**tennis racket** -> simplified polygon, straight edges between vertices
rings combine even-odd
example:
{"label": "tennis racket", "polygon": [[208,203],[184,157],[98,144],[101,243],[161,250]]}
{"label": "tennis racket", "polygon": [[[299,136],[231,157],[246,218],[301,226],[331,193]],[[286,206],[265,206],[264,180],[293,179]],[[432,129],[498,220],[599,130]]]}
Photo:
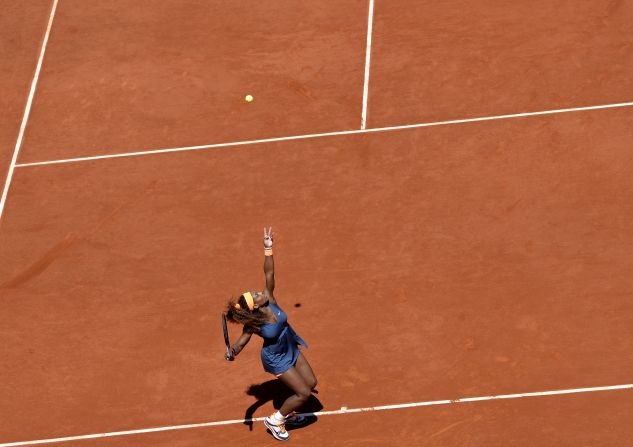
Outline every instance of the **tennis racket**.
{"label": "tennis racket", "polygon": [[232,360],[235,358],[231,355],[230,348],[230,343],[229,334],[228,330],[226,317],[225,313],[221,313],[221,319],[223,331],[223,334],[226,347],[226,359],[228,360]]}

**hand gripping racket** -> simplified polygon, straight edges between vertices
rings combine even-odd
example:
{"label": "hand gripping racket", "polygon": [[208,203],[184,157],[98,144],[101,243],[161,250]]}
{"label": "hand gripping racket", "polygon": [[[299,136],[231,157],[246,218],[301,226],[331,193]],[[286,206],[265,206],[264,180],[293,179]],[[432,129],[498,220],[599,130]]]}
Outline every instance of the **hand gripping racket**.
{"label": "hand gripping racket", "polygon": [[227,360],[233,360],[233,356],[231,356],[230,349],[230,345],[229,334],[227,324],[226,316],[223,312],[221,315],[221,319],[223,331],[224,339],[226,347],[226,356]]}

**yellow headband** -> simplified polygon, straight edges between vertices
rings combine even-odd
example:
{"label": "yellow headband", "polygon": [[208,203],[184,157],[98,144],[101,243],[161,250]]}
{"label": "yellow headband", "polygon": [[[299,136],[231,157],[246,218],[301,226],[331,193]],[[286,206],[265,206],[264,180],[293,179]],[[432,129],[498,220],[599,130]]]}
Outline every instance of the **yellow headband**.
{"label": "yellow headband", "polygon": [[247,304],[249,310],[252,311],[254,308],[254,301],[251,293],[249,292],[244,292],[243,295]]}

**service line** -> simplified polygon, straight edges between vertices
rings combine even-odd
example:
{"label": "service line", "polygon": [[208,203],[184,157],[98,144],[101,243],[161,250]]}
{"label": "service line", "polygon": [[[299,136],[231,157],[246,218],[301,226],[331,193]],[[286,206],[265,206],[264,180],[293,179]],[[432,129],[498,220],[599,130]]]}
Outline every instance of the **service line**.
{"label": "service line", "polygon": [[14,172],[21,147],[32,104],[36,89],[50,34],[55,14],[57,8],[58,0],[54,0],[49,17],[46,30],[41,47],[40,52],[31,85],[23,116],[20,127],[18,136],[7,175],[2,195],[0,199],[0,221],[1,219]]}
{"label": "service line", "polygon": [[357,130],[339,131],[315,134],[310,134],[262,139],[195,146],[131,152],[63,159],[25,163],[14,165],[20,168],[36,166],[68,163],[136,156],[210,149],[258,144],[328,137],[391,131],[438,126],[517,118],[564,113],[577,112],[633,106],[633,101],[621,103],[541,111],[473,118],[395,126]]}
{"label": "service line", "polygon": [[[339,415],[419,407],[497,400],[570,394],[606,391],[627,390],[633,389],[633,384],[626,384],[622,385],[557,390],[553,391],[532,392],[453,399],[398,404],[359,408],[351,408],[343,407],[338,410],[301,414],[305,416],[319,416]],[[63,442],[100,438],[159,432],[237,424],[248,422],[258,422],[263,421],[263,417],[248,419],[238,419],[191,424],[150,428],[66,437],[7,443],[1,443],[0,447],[12,447]]]}

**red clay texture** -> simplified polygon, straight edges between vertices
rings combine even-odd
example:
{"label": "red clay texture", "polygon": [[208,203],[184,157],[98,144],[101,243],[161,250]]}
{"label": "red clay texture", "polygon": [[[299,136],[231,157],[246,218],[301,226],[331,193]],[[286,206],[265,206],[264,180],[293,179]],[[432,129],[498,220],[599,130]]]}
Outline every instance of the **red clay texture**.
{"label": "red clay texture", "polygon": [[[7,330],[2,363],[2,440],[10,441],[239,418],[256,399],[244,392],[249,385],[273,379],[261,371],[257,340],[233,363],[222,361],[223,345],[218,315],[228,297],[263,285],[259,235],[264,225],[274,225],[279,235],[276,248],[278,297],[296,328],[312,347],[305,352],[319,376],[319,401],[327,409],[626,383],[630,383],[633,274],[630,171],[633,115],[627,110],[614,110],[299,142],[19,169],[0,237],[4,253],[0,273],[4,310],[0,322]],[[274,409],[267,401],[253,415],[262,417]],[[401,419],[395,414],[380,416],[397,425]]]}
{"label": "red clay texture", "polygon": [[[59,6],[23,155],[22,162],[172,147],[176,147],[357,128],[360,124],[367,16],[357,13],[366,9],[365,0],[319,2],[284,0],[271,4],[254,0],[235,2],[230,5],[196,0],[138,1],[121,0],[91,3],[87,9],[83,0],[64,0]],[[255,97],[249,104],[244,99],[248,93]]]}
{"label": "red clay texture", "polygon": [[[275,228],[276,295],[298,333],[311,345],[305,353],[320,380],[314,406],[328,410],[476,396],[626,384],[631,382],[633,339],[633,108],[625,108],[33,167],[17,167],[0,228],[0,443],[4,443],[269,415],[278,401],[246,392],[250,385],[271,386],[273,377],[262,372],[257,338],[232,362],[225,362],[219,314],[230,296],[264,287],[260,233],[265,225]],[[359,128],[368,1],[304,1],[211,3],[193,0],[92,2],[61,0],[19,162],[44,160]],[[631,3],[615,1],[539,2],[377,2],[368,124],[374,126],[631,101]],[[631,436],[631,390],[536,398],[326,417],[291,435],[298,445],[623,446]],[[22,25],[2,16],[12,66],[0,79],[10,92],[0,135],[0,169],[8,165],[50,3],[7,7]],[[65,444],[111,446],[277,445],[260,424],[230,426],[120,437]]]}
{"label": "red clay texture", "polygon": [[4,188],[7,173],[14,151],[31,84],[36,66],[52,3],[34,0],[26,0],[18,2],[3,2],[0,18],[0,54],[2,55],[0,75],[0,139],[0,188]]}
{"label": "red clay texture", "polygon": [[394,0],[376,3],[369,102],[368,127],[375,127],[527,112],[633,101],[633,35],[630,31],[630,24],[633,19],[633,2],[613,0],[566,0],[555,2],[544,0],[505,2],[482,0],[417,1]]}

